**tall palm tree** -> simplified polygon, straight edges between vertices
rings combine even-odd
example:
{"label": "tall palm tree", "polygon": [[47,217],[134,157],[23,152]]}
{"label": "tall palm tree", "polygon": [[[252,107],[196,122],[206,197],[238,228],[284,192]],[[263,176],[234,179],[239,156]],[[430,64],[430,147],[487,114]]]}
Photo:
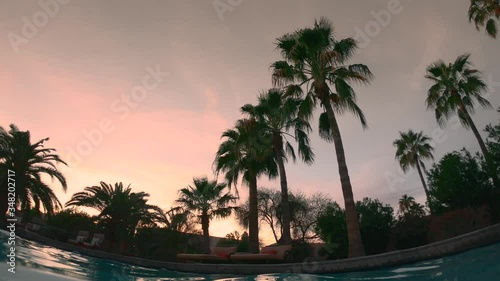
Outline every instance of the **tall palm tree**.
{"label": "tall palm tree", "polygon": [[188,211],[199,218],[202,226],[203,235],[205,239],[205,250],[210,253],[209,227],[210,221],[214,218],[225,218],[231,215],[232,211],[237,207],[232,206],[228,206],[228,204],[236,202],[237,198],[230,193],[225,191],[227,185],[224,183],[218,183],[215,181],[209,181],[206,176],[201,178],[194,178],[193,181],[194,185],[184,188],[179,191],[180,197],[176,202],[180,204]]}
{"label": "tall palm tree", "polygon": [[119,246],[121,250],[126,250],[127,241],[133,237],[136,228],[141,224],[149,224],[154,222],[156,213],[161,210],[156,206],[147,204],[149,194],[144,192],[132,192],[130,186],[124,187],[122,183],[117,183],[113,186],[101,181],[99,186],[85,187],[84,191],[73,194],[72,198],[64,205],[69,206],[79,206],[92,208],[100,212],[97,217],[99,223],[106,228],[105,238],[111,242],[112,249],[117,250]]}
{"label": "tall palm tree", "polygon": [[[320,116],[320,135],[325,139],[334,143],[343,195],[345,203],[349,242],[349,257],[361,256],[365,254],[361,238],[357,213],[355,207],[351,183],[346,162],[343,143],[336,117],[349,111],[359,118],[363,127],[367,127],[366,120],[362,111],[356,103],[356,94],[350,83],[368,84],[372,78],[372,74],[367,66],[361,64],[345,65],[357,49],[357,43],[353,38],[339,39],[335,38],[333,24],[322,17],[319,21],[315,21],[314,27],[301,29],[293,33],[285,35],[277,39],[277,47],[285,60],[272,63],[273,73],[273,84],[277,86],[286,86],[286,91],[288,95],[304,96],[300,108],[300,115],[310,118],[319,101],[325,112]],[[306,88],[304,93],[302,86]]]}
{"label": "tall palm tree", "polygon": [[255,118],[241,119],[237,121],[235,127],[224,132],[221,137],[226,139],[219,146],[214,162],[214,166],[216,174],[223,172],[229,187],[236,186],[241,174],[244,182],[248,184],[249,190],[249,251],[255,253],[259,252],[258,215],[257,180],[261,175],[266,175],[271,179],[276,177],[278,173],[272,150],[269,145],[272,140],[270,135],[268,135],[266,130],[262,129],[261,124]]}
{"label": "tall palm tree", "polygon": [[400,132],[400,138],[394,141],[393,144],[396,148],[396,152],[395,156],[404,172],[407,172],[410,167],[416,167],[425,192],[428,206],[430,206],[431,199],[430,194],[423,175],[426,172],[423,160],[430,159],[434,159],[433,155],[434,149],[429,142],[431,140],[428,136],[424,135],[422,131],[417,133],[413,132],[412,130],[408,130],[408,132]]}
{"label": "tall palm tree", "polygon": [[474,21],[475,25],[478,31],[482,27],[484,27],[487,34],[493,38],[496,38],[498,27],[497,21],[500,21],[500,0],[472,0],[468,12],[469,18],[469,22]]}
{"label": "tall palm tree", "polygon": [[[287,161],[287,156],[290,156],[295,163],[296,157],[294,148],[288,140],[287,137],[294,139],[298,144],[298,151],[300,156],[306,164],[311,164],[315,158],[310,145],[308,134],[311,129],[309,123],[303,118],[298,116],[300,100],[292,97],[285,98],[282,90],[276,89],[271,89],[259,96],[257,105],[246,104],[241,109],[242,113],[246,114],[251,118],[255,118],[260,122],[265,133],[272,136],[272,148],[279,171],[281,190],[282,226],[283,232],[281,239],[283,244],[289,244],[291,240],[290,224],[291,218],[288,195],[288,187],[285,167],[284,162]],[[291,130],[294,130],[294,135],[287,133]]]}
{"label": "tall palm tree", "polygon": [[493,161],[481,136],[470,115],[475,112],[476,102],[482,107],[488,109],[492,108],[491,104],[482,96],[487,90],[487,86],[481,77],[481,73],[477,70],[472,68],[470,60],[470,53],[459,56],[453,63],[445,64],[441,59],[428,66],[426,78],[430,80],[434,83],[428,91],[426,102],[428,109],[434,109],[437,122],[441,127],[445,126],[446,122],[452,115],[457,114],[461,123],[466,129],[470,128],[473,132],[479,144],[481,150],[486,160],[491,177],[496,187],[500,189],[500,181]]}
{"label": "tall palm tree", "polygon": [[49,140],[49,138],[43,139],[31,144],[31,136],[29,131],[20,131],[18,127],[11,123],[8,133],[3,127],[0,127],[0,174],[1,194],[0,213],[3,219],[8,207],[7,203],[8,183],[7,177],[9,169],[15,173],[15,199],[16,205],[24,212],[25,220],[29,212],[33,208],[39,211],[42,206],[46,213],[50,215],[62,207],[51,187],[42,181],[42,176],[47,175],[56,180],[60,183],[65,192],[67,188],[66,178],[57,168],[56,164],[62,164],[67,165],[55,152],[56,150],[52,148],[45,148],[43,143]]}

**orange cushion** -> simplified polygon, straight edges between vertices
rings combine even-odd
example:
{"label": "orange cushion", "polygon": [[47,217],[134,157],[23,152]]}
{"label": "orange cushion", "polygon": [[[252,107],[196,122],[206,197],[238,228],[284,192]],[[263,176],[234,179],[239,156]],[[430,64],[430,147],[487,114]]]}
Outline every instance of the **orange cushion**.
{"label": "orange cushion", "polygon": [[262,254],[268,254],[275,255],[279,252],[277,250],[265,249],[262,251]]}
{"label": "orange cushion", "polygon": [[230,254],[236,253],[237,247],[235,246],[231,247],[214,247],[211,252],[212,255],[216,255],[221,257],[228,258]]}

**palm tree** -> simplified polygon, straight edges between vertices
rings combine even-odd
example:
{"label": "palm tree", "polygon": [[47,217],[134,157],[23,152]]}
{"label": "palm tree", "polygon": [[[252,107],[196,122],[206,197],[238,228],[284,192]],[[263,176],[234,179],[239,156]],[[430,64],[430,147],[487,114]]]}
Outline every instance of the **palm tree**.
{"label": "palm tree", "polygon": [[[285,167],[284,162],[287,161],[287,156],[290,156],[295,163],[296,157],[294,148],[286,137],[292,137],[298,144],[298,152],[303,161],[308,164],[312,164],[314,157],[309,141],[308,133],[311,129],[309,123],[305,119],[298,116],[300,100],[292,97],[285,98],[282,91],[278,89],[270,89],[266,93],[262,93],[258,99],[258,105],[245,104],[241,109],[242,113],[258,120],[261,124],[265,133],[272,136],[272,148],[279,170],[281,189],[282,225],[283,233],[281,239],[284,244],[289,244],[291,240],[290,224],[291,218],[288,195],[288,187]],[[293,129],[294,135],[287,133]]]}
{"label": "palm tree", "polygon": [[237,207],[232,206],[228,206],[228,204],[236,202],[237,198],[233,196],[230,192],[225,192],[227,185],[224,183],[218,183],[215,181],[210,181],[205,177],[193,179],[194,186],[189,185],[188,187],[184,188],[179,191],[180,197],[176,202],[180,204],[188,211],[199,218],[202,226],[203,235],[205,239],[205,250],[210,253],[209,227],[210,221],[214,218],[225,218],[231,215],[232,211]]}
{"label": "palm tree", "polygon": [[430,80],[434,83],[428,91],[426,102],[428,109],[434,109],[436,119],[439,125],[443,128],[450,116],[457,114],[461,123],[466,129],[470,128],[473,132],[479,144],[480,148],[487,163],[490,175],[497,189],[500,188],[500,181],[493,161],[481,136],[470,115],[475,111],[476,103],[487,109],[492,109],[491,104],[482,96],[487,90],[487,86],[481,77],[481,73],[477,70],[472,68],[472,64],[469,60],[470,54],[460,55],[453,63],[445,64],[441,59],[428,66],[426,78]]}
{"label": "palm tree", "polygon": [[[350,83],[368,84],[372,78],[372,74],[367,66],[361,64],[345,65],[357,49],[357,42],[351,38],[338,40],[334,37],[333,26],[327,19],[322,18],[315,22],[313,28],[305,28],[283,36],[277,39],[277,47],[285,60],[272,63],[273,75],[273,84],[279,86],[286,86],[287,95],[304,96],[300,108],[300,114],[305,117],[310,118],[319,101],[325,112],[320,116],[320,136],[329,141],[333,141],[337,157],[338,167],[345,204],[349,238],[349,257],[361,256],[365,254],[361,238],[358,219],[341,136],[337,120],[337,116],[349,111],[359,118],[362,126],[366,129],[367,125],[363,112],[356,103],[356,94]],[[305,96],[301,86],[306,86]]]}
{"label": "palm tree", "polygon": [[166,229],[184,233],[192,233],[196,232],[194,224],[191,220],[191,214],[189,211],[185,210],[181,207],[173,207],[166,211],[161,211],[156,214],[156,222],[165,225]]}
{"label": "palm tree", "polygon": [[399,208],[398,213],[400,214],[404,214],[408,212],[416,202],[414,198],[415,197],[409,196],[406,194],[404,194],[399,200],[398,204]]}
{"label": "palm tree", "polygon": [[137,227],[142,224],[151,224],[155,219],[155,214],[161,211],[157,206],[147,204],[149,194],[144,192],[132,192],[130,186],[124,187],[122,183],[115,183],[114,187],[110,184],[101,181],[99,186],[85,187],[84,191],[73,194],[72,198],[64,205],[69,206],[79,206],[92,208],[100,212],[97,217],[99,223],[106,228],[105,238],[111,242],[112,249],[116,250],[120,244],[122,251],[126,249],[127,240],[130,240],[133,236]]}
{"label": "palm tree", "polygon": [[8,178],[9,170],[15,172],[15,200],[16,204],[24,213],[24,220],[30,219],[27,216],[33,208],[39,212],[41,206],[49,216],[57,210],[63,207],[54,193],[51,187],[42,181],[42,176],[47,175],[56,180],[60,183],[65,192],[67,188],[67,184],[64,175],[57,169],[56,164],[62,164],[67,165],[55,152],[56,150],[52,148],[45,148],[43,143],[50,139],[46,138],[31,144],[31,136],[29,131],[21,131],[12,123],[8,132],[2,127],[0,127],[0,178],[1,190],[0,194],[2,195],[0,210],[3,219],[5,214],[8,209],[7,201],[8,185]]}
{"label": "palm tree", "polygon": [[422,131],[417,133],[410,130],[406,133],[400,132],[400,138],[394,141],[393,144],[396,148],[396,154],[395,156],[404,172],[407,172],[410,167],[416,167],[425,192],[428,206],[430,206],[431,199],[430,194],[423,175],[426,172],[423,160],[430,159],[434,159],[433,155],[434,149],[429,142],[431,140],[428,136],[424,135]]}
{"label": "palm tree", "polygon": [[399,207],[398,214],[399,212],[400,220],[404,220],[406,217],[411,216],[415,216],[419,217],[425,215],[425,213],[424,206],[420,204],[415,201],[414,197],[405,194],[400,198],[398,203]]}
{"label": "palm tree", "polygon": [[221,137],[226,139],[219,146],[214,162],[214,168],[217,175],[221,172],[225,173],[225,178],[230,188],[233,184],[236,187],[238,180],[241,174],[244,182],[248,184],[249,190],[249,251],[255,253],[259,253],[258,216],[257,179],[262,175],[266,175],[271,179],[276,177],[278,173],[277,168],[272,151],[269,144],[272,142],[271,136],[267,134],[267,131],[262,129],[262,125],[253,118],[248,119],[241,119],[237,121],[235,127],[224,132]]}
{"label": "palm tree", "polygon": [[474,21],[475,25],[478,31],[482,27],[484,27],[487,34],[493,38],[496,38],[498,28],[497,23],[500,19],[500,0],[471,0],[471,2],[468,13],[469,17],[469,22]]}

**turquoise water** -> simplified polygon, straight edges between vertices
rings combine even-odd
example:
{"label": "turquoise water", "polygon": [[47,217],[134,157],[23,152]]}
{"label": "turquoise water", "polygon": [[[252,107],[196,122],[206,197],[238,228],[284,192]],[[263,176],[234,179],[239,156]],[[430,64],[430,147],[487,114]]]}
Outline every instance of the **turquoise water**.
{"label": "turquoise water", "polygon": [[3,241],[0,253],[0,281],[21,280],[35,281],[42,280],[52,281],[59,280],[129,281],[202,281],[207,280],[256,281],[273,280],[293,281],[378,280],[426,280],[465,281],[500,280],[500,244],[494,245],[473,250],[457,255],[410,265],[380,270],[341,274],[317,275],[293,274],[269,274],[254,276],[205,275],[182,273],[140,267],[112,261],[87,257],[77,253],[65,251],[20,238],[16,239],[16,274],[8,272],[7,257],[7,232],[0,230],[0,236]]}

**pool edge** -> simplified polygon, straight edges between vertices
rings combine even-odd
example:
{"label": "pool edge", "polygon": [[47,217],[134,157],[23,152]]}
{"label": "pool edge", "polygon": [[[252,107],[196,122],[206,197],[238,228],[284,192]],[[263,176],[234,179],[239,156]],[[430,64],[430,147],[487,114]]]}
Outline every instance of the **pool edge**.
{"label": "pool edge", "polygon": [[418,247],[369,256],[341,260],[321,261],[305,260],[299,263],[273,264],[211,264],[166,262],[120,255],[101,251],[83,248],[44,237],[36,233],[18,230],[16,234],[20,237],[64,250],[75,252],[92,257],[117,261],[144,267],[165,269],[173,271],[206,274],[238,274],[251,275],[275,273],[295,273],[318,274],[373,270],[384,267],[397,266],[441,257],[456,254],[477,248],[500,242],[500,223],[491,226],[448,239]]}

